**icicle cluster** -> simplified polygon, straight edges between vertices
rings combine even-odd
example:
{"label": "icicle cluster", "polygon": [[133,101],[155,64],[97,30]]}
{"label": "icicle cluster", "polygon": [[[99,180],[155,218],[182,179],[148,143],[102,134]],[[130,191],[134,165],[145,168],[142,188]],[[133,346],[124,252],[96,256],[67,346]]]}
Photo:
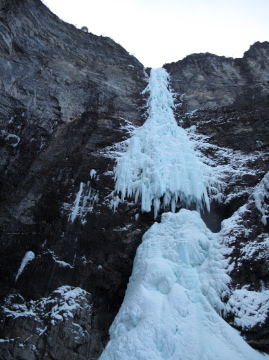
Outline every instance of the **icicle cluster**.
{"label": "icicle cluster", "polygon": [[[148,118],[142,127],[138,128],[127,142],[126,152],[118,159],[115,171],[115,192],[120,194],[122,200],[127,197],[134,196],[136,202],[141,201],[141,212],[149,212],[153,205],[155,217],[156,217],[162,203],[164,207],[171,206],[171,211],[175,212],[176,204],[180,202],[184,206],[189,207],[195,204],[197,210],[205,206],[209,211],[210,203],[208,193],[218,191],[208,183],[206,172],[206,166],[199,160],[185,131],[177,125],[173,112],[174,102],[172,93],[168,90],[169,76],[164,68],[151,69],[151,74],[148,85],[144,92],[149,92],[148,104]],[[116,196],[114,207],[117,207],[117,198]]]}

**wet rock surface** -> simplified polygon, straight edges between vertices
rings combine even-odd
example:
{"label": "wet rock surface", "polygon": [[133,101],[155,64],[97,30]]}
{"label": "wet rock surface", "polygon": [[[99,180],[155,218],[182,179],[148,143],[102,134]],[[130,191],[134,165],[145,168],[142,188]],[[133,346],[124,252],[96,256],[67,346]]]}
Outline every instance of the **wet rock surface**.
{"label": "wet rock surface", "polygon": [[[116,213],[111,206],[111,193],[114,187],[113,172],[116,154],[134,126],[139,126],[144,122],[141,91],[146,87],[144,68],[137,60],[109,38],[95,36],[63,22],[50,12],[40,1],[29,0],[17,1],[0,1],[0,69],[1,77],[0,126],[0,172],[1,281],[0,296],[2,305],[0,331],[0,358],[7,359],[97,359],[108,339],[108,330],[121,304],[132,268],[133,257],[144,232],[154,221],[153,214],[139,214],[139,207],[132,201],[120,204]],[[269,170],[269,119],[268,115],[269,43],[255,43],[242,59],[229,59],[209,54],[194,54],[181,61],[165,66],[171,75],[171,85],[178,94],[177,114],[180,125],[186,128],[204,159],[219,171],[223,180],[225,200],[222,204],[212,204],[212,212],[202,215],[210,228],[220,231],[222,220],[229,219],[233,226],[222,224],[223,241],[230,245],[232,288],[247,286],[249,290],[261,291],[269,286],[268,269],[268,255],[263,246],[268,236],[268,225],[261,222],[261,215],[251,197],[255,189]],[[268,351],[268,321],[251,328],[241,328],[250,344],[264,351]],[[54,306],[63,307],[66,292],[75,290],[81,295],[68,298],[78,304],[70,312],[60,313],[56,321],[52,316]],[[253,257],[245,259],[245,246],[253,243]],[[228,319],[235,327],[234,314]],[[26,262],[28,253],[35,254]]]}

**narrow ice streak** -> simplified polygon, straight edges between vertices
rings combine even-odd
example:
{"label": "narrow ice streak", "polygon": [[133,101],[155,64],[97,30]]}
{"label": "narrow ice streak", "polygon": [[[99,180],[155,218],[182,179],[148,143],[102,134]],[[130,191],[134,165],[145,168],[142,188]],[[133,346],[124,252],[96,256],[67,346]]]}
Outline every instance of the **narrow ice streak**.
{"label": "narrow ice streak", "polygon": [[[86,214],[93,211],[93,207],[96,202],[98,202],[99,196],[97,191],[91,187],[91,183],[89,180],[86,185],[82,182],[80,183],[80,187],[72,206],[71,210],[68,204],[64,204],[66,209],[70,209],[71,211],[69,215],[69,221],[74,222],[77,217],[79,217],[81,221],[82,225],[86,223]],[[96,177],[96,171],[92,169],[90,173],[91,180],[92,179]]]}
{"label": "narrow ice streak", "polygon": [[25,255],[22,260],[20,267],[16,275],[15,280],[16,282],[23,271],[24,269],[30,261],[32,261],[35,257],[35,256],[34,252],[30,251],[27,251],[25,254]]}
{"label": "narrow ice streak", "polygon": [[268,360],[269,356],[264,356],[250,347],[236,331],[217,314],[224,308],[220,298],[222,292],[226,290],[229,279],[225,272],[225,261],[222,257],[218,240],[219,235],[213,233],[207,228],[197,212],[183,209],[176,214],[170,213],[163,214],[161,223],[155,223],[145,234],[136,254],[132,275],[129,282],[124,301],[110,329],[110,340],[99,360],[161,360],[165,359],[174,360]]}
{"label": "narrow ice streak", "polygon": [[[118,158],[115,170],[115,192],[121,195],[122,202],[125,197],[135,196],[135,202],[141,201],[141,210],[148,213],[153,205],[156,217],[162,202],[165,207],[171,206],[171,211],[175,212],[176,204],[180,201],[182,205],[188,207],[196,205],[197,210],[205,206],[209,211],[210,203],[208,193],[217,194],[216,181],[209,178],[208,168],[198,158],[184,129],[178,126],[172,110],[174,106],[173,95],[168,89],[169,76],[164,68],[151,69],[151,74],[148,85],[144,92],[149,92],[148,107],[148,117],[144,125],[137,129],[132,137],[126,141],[126,151]],[[113,206],[117,207],[116,201]]]}
{"label": "narrow ice streak", "polygon": [[253,194],[254,199],[257,209],[261,212],[262,216],[261,220],[264,225],[265,225],[267,224],[267,220],[269,216],[269,207],[268,203],[269,197],[269,171],[263,178],[259,184],[256,187]]}
{"label": "narrow ice streak", "polygon": [[71,209],[72,211],[69,218],[71,221],[73,223],[79,212],[80,208],[79,206],[81,197],[83,190],[84,184],[82,181],[80,184],[80,188],[76,196],[76,198],[73,205],[72,209]]}

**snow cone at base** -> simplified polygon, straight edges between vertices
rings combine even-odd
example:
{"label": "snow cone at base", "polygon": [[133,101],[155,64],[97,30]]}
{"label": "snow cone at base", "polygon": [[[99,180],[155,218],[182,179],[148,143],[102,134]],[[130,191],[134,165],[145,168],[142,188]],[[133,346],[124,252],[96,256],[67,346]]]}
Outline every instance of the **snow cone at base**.
{"label": "snow cone at base", "polygon": [[132,275],[130,279],[123,303],[110,329],[110,340],[99,360],[161,360],[165,359],[174,360],[268,360],[269,356],[265,356],[251,348],[244,340],[235,329],[223,320],[219,314],[224,308],[221,298],[222,291],[226,291],[229,278],[225,272],[226,261],[221,254],[219,240],[219,234],[212,233],[203,222],[198,212],[182,209],[177,214],[167,213],[163,214],[161,223],[155,223],[145,234],[136,254]]}
{"label": "snow cone at base", "polygon": [[[148,85],[144,92],[149,92],[148,104],[148,117],[144,125],[137,129],[131,138],[126,141],[126,151],[118,158],[115,170],[115,192],[120,194],[122,202],[126,197],[134,196],[136,202],[141,201],[141,212],[150,212],[153,205],[155,218],[162,204],[166,208],[170,206],[172,213],[176,210],[176,203],[188,208],[195,205],[197,210],[204,207],[209,211],[210,205],[210,196],[219,196],[219,182],[211,176],[211,169],[201,162],[194,150],[185,130],[177,125],[173,112],[174,104],[173,95],[168,89],[169,76],[164,68],[151,69],[151,74]],[[119,202],[114,200],[114,209]]]}

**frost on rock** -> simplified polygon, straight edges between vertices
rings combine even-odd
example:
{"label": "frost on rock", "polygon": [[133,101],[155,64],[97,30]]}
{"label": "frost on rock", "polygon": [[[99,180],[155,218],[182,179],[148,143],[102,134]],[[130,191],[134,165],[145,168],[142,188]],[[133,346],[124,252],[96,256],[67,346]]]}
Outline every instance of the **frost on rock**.
{"label": "frost on rock", "polygon": [[[115,171],[115,192],[121,196],[121,202],[127,197],[134,196],[136,202],[141,201],[141,210],[148,213],[153,206],[156,217],[161,205],[165,207],[171,206],[171,211],[175,212],[177,202],[186,207],[196,205],[196,210],[205,207],[209,210],[210,204],[210,196],[217,196],[219,192],[219,182],[212,176],[210,167],[202,163],[195,152],[185,130],[177,125],[173,112],[174,103],[172,94],[168,89],[169,76],[165,69],[151,69],[151,74],[148,85],[144,92],[149,92],[148,107],[148,117],[144,125],[134,131],[133,136],[125,142],[125,151],[117,160]],[[119,199],[115,196],[114,209],[118,205]]]}
{"label": "frost on rock", "polygon": [[245,214],[252,212],[249,207],[249,203],[242,205],[237,211],[235,211],[231,217],[222,221],[220,235],[221,233],[222,240],[226,247],[228,252],[233,250],[238,238],[248,238],[252,230],[246,227],[244,221]]}
{"label": "frost on rock", "polygon": [[255,262],[257,261],[269,259],[269,234],[267,233],[262,233],[253,241],[249,241],[244,244],[241,248],[240,251],[239,260],[253,261]]}
{"label": "frost on rock", "polygon": [[263,178],[259,184],[256,187],[253,193],[253,195],[257,209],[261,212],[262,216],[261,220],[264,225],[268,224],[267,223],[267,219],[269,216],[269,171]]}
{"label": "frost on rock", "polygon": [[262,292],[250,291],[244,288],[235,290],[229,299],[227,306],[227,311],[229,311],[235,315],[234,322],[237,326],[243,329],[252,328],[257,325],[262,324],[266,320],[269,309],[269,290],[265,290]]}
{"label": "frost on rock", "polygon": [[[226,249],[225,251],[230,263],[228,268],[228,272],[244,272],[246,267],[252,268],[255,263],[257,267],[262,268],[263,267],[267,268],[269,256],[269,233],[262,233],[257,235],[249,225],[248,215],[250,216],[254,208],[254,201],[253,196],[250,196],[247,203],[241,207],[229,218],[222,222],[222,229],[219,234]],[[240,289],[237,283],[237,289],[233,290],[229,298],[226,309],[227,312],[234,316],[234,325],[242,329],[249,329],[262,324],[267,320],[269,311],[269,291],[261,284],[259,291],[248,290],[244,287]],[[254,282],[252,278],[251,282]]]}
{"label": "frost on rock", "polygon": [[[50,320],[54,324],[55,320],[62,320],[69,317],[74,317],[74,313],[81,307],[80,300],[85,300],[89,294],[84,290],[80,288],[74,288],[70,286],[62,286],[54,291],[49,297],[40,299],[35,301],[31,301],[30,304],[26,304],[23,298],[19,295],[10,295],[7,299],[3,308],[4,313],[11,317],[15,318],[28,316],[32,316],[38,318],[41,316],[44,316]],[[20,304],[13,301],[13,296],[20,298]]]}
{"label": "frost on rock", "polygon": [[[91,325],[92,301],[90,293],[78,287],[62,286],[54,291],[50,296],[34,301],[26,302],[21,295],[16,294],[8,296],[1,310],[4,317],[13,321],[8,321],[11,325],[6,332],[6,338],[2,340],[6,343],[7,351],[9,346],[14,350],[14,346],[20,348],[18,351],[21,358],[28,359],[30,355],[37,359],[42,358],[41,354],[44,354],[44,344],[47,344],[48,358],[58,358],[55,354],[59,352],[59,348],[65,354],[69,354],[71,358],[86,358],[87,349],[91,339]],[[21,326],[26,318],[28,326]]]}
{"label": "frost on rock", "polygon": [[219,314],[224,308],[221,298],[221,294],[226,291],[229,278],[225,272],[226,262],[221,254],[218,234],[213,234],[205,225],[197,212],[183,209],[176,214],[168,213],[162,215],[162,222],[154,224],[145,234],[136,254],[133,270],[122,306],[111,327],[110,334],[111,339],[99,360],[159,360],[164,359],[177,360],[182,359],[187,360],[216,359],[223,360],[240,359],[244,360],[269,359],[250,347],[243,339],[238,332],[223,320]]}
{"label": "frost on rock", "polygon": [[16,281],[17,281],[19,277],[28,263],[32,261],[35,257],[35,256],[34,252],[30,251],[27,251],[23,259],[22,260],[20,267],[16,275],[15,280]]}
{"label": "frost on rock", "polygon": [[48,249],[47,251],[51,256],[54,262],[58,264],[61,268],[62,267],[74,268],[74,266],[64,261],[58,259],[58,258],[54,253],[54,252]]}

